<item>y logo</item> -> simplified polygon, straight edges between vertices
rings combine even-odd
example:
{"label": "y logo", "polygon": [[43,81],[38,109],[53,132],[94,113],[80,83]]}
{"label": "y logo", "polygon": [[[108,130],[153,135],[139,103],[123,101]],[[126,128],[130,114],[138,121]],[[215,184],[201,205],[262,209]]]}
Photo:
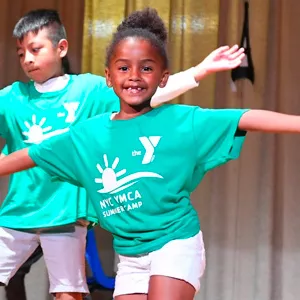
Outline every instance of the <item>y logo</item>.
{"label": "y logo", "polygon": [[154,159],[155,157],[154,152],[161,138],[161,136],[151,136],[149,137],[140,137],[139,139],[144,147],[146,152],[143,158],[142,163],[143,164],[147,164],[151,163]]}
{"label": "y logo", "polygon": [[67,103],[62,104],[67,111],[67,116],[65,122],[67,123],[71,123],[75,121],[75,114],[78,108],[79,104],[79,102],[71,102]]}

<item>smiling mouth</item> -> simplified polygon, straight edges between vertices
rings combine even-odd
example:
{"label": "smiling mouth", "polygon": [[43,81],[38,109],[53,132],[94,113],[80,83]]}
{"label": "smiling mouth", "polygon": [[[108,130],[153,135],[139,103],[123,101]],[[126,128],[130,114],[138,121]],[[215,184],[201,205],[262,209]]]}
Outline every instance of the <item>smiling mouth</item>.
{"label": "smiling mouth", "polygon": [[145,91],[145,89],[140,87],[130,87],[128,88],[124,88],[123,90],[127,93],[131,95],[138,95]]}

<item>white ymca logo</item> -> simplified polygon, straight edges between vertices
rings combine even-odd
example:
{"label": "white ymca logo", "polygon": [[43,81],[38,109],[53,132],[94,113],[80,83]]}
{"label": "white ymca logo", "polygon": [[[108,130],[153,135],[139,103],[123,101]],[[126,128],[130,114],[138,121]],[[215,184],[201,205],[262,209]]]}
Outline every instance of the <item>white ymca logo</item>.
{"label": "white ymca logo", "polygon": [[67,103],[62,104],[67,111],[67,116],[65,121],[66,123],[70,123],[74,122],[76,118],[75,115],[79,105],[79,102],[71,102]]}
{"label": "white ymca logo", "polygon": [[142,163],[143,164],[148,164],[153,161],[155,157],[154,152],[161,138],[161,136],[151,136],[147,137],[140,137],[139,139],[144,147],[146,152],[143,158]]}
{"label": "white ymca logo", "polygon": [[145,178],[157,178],[161,179],[163,178],[160,174],[152,172],[138,172],[128,175],[124,177],[127,171],[126,169],[122,169],[119,171],[116,170],[118,166],[119,162],[119,158],[117,156],[112,162],[111,166],[109,165],[108,158],[106,154],[104,154],[103,157],[104,162],[104,166],[102,166],[98,163],[96,166],[101,175],[101,178],[95,178],[95,182],[103,185],[103,188],[102,188],[96,192],[103,193],[107,193],[114,194],[119,192],[137,183],[140,179]]}

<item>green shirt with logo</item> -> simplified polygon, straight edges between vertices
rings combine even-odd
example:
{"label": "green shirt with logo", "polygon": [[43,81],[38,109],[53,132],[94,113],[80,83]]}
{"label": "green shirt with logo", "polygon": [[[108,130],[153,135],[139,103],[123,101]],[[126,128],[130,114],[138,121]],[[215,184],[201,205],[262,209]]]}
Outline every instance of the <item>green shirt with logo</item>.
{"label": "green shirt with logo", "polygon": [[191,204],[190,195],[208,171],[238,157],[246,134],[238,130],[238,123],[245,110],[224,109],[220,110],[202,109],[194,106],[174,105],[165,105],[133,119],[125,120],[111,120],[111,113],[95,117],[71,128],[68,132],[29,148],[29,154],[36,164],[52,176],[53,180],[66,181],[86,189],[103,228],[111,232],[114,237],[114,248],[119,254],[132,255],[147,253],[158,249],[171,240],[191,237],[199,232],[200,226],[197,213]]}
{"label": "green shirt with logo", "polygon": [[[32,81],[25,83],[17,82],[5,88],[0,91],[0,134],[6,141],[6,153],[8,154],[17,150],[37,144],[51,137],[67,132],[71,126],[98,114],[119,109],[119,101],[112,89],[108,88],[103,77],[87,74],[71,75],[68,84],[64,89],[54,92],[38,93]],[[38,167],[33,169],[17,173],[10,177],[8,193],[0,209],[0,226],[18,229],[27,229],[57,227],[73,223],[82,218],[97,223],[97,216],[87,197],[85,190],[64,182],[53,181],[45,171]]]}

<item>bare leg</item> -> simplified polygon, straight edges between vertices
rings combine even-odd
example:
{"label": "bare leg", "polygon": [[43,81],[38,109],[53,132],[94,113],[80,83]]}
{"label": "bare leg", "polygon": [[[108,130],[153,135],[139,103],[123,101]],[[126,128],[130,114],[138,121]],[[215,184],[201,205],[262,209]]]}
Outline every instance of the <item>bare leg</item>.
{"label": "bare leg", "polygon": [[66,292],[62,293],[56,293],[55,299],[58,300],[82,300],[83,298],[82,293],[69,293]]}
{"label": "bare leg", "polygon": [[130,294],[128,295],[121,295],[114,298],[114,300],[147,300],[147,295],[145,294]]}
{"label": "bare leg", "polygon": [[169,277],[155,275],[157,276],[151,276],[149,285],[148,300],[193,300],[195,295],[195,290],[193,286],[185,281]]}

